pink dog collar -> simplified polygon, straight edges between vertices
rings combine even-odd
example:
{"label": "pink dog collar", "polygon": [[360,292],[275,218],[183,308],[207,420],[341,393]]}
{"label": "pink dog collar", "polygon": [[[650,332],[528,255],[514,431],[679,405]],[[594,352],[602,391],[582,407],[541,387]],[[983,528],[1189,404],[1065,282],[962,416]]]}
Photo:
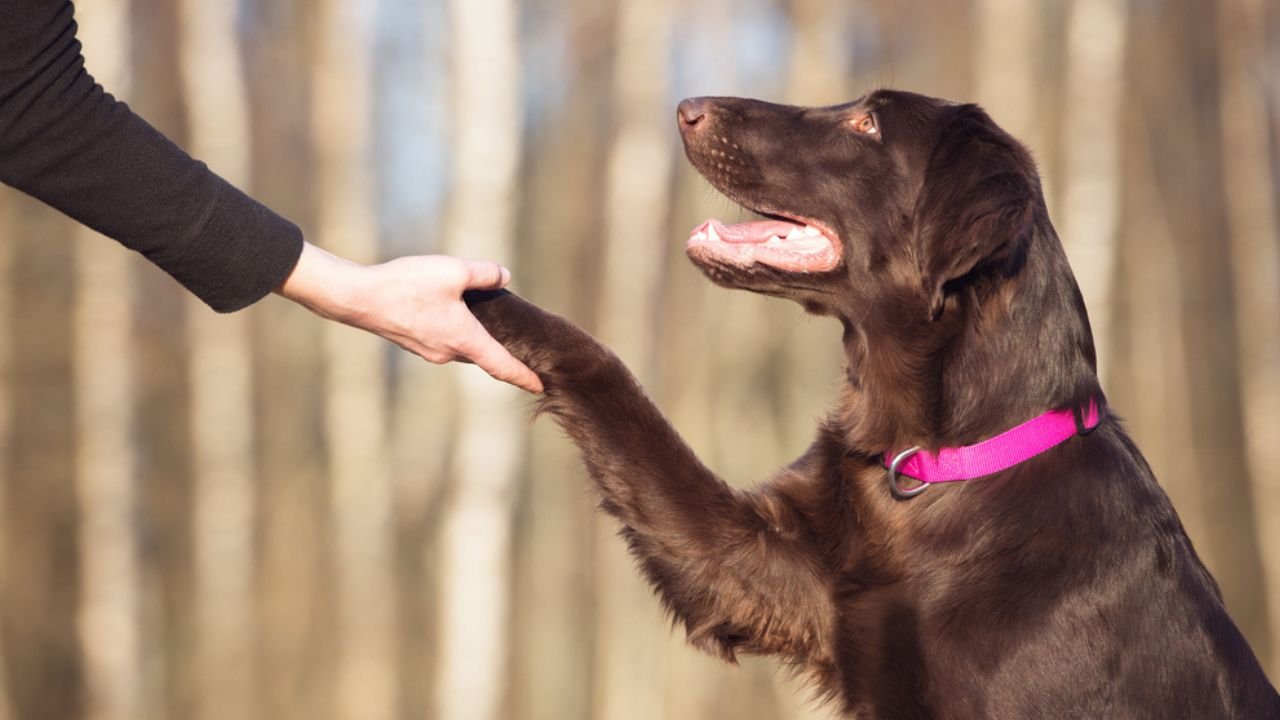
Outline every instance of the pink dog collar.
{"label": "pink dog collar", "polygon": [[[969,480],[993,474],[1011,468],[1064,442],[1073,436],[1087,434],[1099,425],[1105,413],[1097,400],[1091,398],[1087,409],[1082,413],[1076,409],[1049,411],[998,435],[974,445],[928,451],[915,447],[893,454],[887,451],[884,456],[890,488],[894,496],[900,499],[910,498],[922,492],[932,484]],[[902,489],[898,481],[900,475],[919,481],[919,486]]]}

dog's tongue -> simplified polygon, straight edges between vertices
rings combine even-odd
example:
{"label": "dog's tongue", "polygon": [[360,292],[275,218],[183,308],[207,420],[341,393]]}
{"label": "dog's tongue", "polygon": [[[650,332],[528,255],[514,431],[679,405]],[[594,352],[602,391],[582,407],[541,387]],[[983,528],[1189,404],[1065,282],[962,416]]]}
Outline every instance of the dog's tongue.
{"label": "dog's tongue", "polygon": [[777,220],[766,220],[726,225],[715,219],[709,219],[693,231],[695,233],[712,231],[721,241],[729,243],[754,244],[766,243],[774,237],[785,238],[794,231],[805,227],[797,223]]}
{"label": "dog's tongue", "polygon": [[728,225],[711,218],[694,229],[686,245],[686,251],[696,262],[725,264],[742,268],[748,268],[758,264],[789,272],[809,273],[830,271],[839,265],[841,257],[840,247],[836,241],[814,226],[778,220],[766,220]]}

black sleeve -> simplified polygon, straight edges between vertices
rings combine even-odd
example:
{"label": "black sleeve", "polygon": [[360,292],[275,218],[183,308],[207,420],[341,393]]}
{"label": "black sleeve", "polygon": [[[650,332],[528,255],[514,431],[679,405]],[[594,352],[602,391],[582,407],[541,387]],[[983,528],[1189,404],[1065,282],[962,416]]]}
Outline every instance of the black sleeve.
{"label": "black sleeve", "polygon": [[250,305],[280,285],[297,262],[302,246],[301,230],[211,172],[203,163],[196,161],[101,88],[85,70],[69,0],[0,0],[0,180],[42,201],[147,257],[216,310],[227,313]]}

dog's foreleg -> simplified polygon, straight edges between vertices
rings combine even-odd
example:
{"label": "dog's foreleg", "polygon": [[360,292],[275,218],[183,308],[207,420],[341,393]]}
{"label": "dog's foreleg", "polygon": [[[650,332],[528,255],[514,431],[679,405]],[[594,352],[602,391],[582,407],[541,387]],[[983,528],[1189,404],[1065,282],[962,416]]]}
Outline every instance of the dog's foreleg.
{"label": "dog's foreleg", "polygon": [[489,332],[540,376],[546,388],[540,409],[553,415],[579,447],[588,470],[602,496],[601,507],[622,522],[622,534],[669,609],[682,621],[693,644],[732,661],[736,651],[781,654],[801,663],[823,663],[829,654],[830,599],[824,572],[794,504],[779,489],[769,486],[750,493],[734,490],[706,468],[673,429],[618,358],[575,325],[504,291],[466,294],[467,303]]}

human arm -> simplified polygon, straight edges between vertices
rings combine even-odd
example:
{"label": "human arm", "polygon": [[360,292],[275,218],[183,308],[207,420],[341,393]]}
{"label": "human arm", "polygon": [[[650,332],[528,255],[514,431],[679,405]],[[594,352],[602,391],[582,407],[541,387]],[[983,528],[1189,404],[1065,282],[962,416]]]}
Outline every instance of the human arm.
{"label": "human arm", "polygon": [[404,258],[370,268],[350,263],[304,243],[300,229],[220,178],[111,96],[86,72],[70,1],[6,0],[0,3],[0,179],[144,255],[218,312],[229,312],[245,307],[274,290],[326,317],[369,330],[435,363],[468,358],[495,376],[536,393],[542,389],[536,377],[487,336],[459,300],[464,289],[499,287],[507,282],[499,265],[443,258]]}
{"label": "human arm", "polygon": [[147,257],[213,308],[224,313],[246,307],[279,286],[295,264],[303,245],[300,229],[235,188],[195,160],[100,87],[85,69],[71,3],[46,0],[7,0],[0,4],[0,180],[42,201]]}

